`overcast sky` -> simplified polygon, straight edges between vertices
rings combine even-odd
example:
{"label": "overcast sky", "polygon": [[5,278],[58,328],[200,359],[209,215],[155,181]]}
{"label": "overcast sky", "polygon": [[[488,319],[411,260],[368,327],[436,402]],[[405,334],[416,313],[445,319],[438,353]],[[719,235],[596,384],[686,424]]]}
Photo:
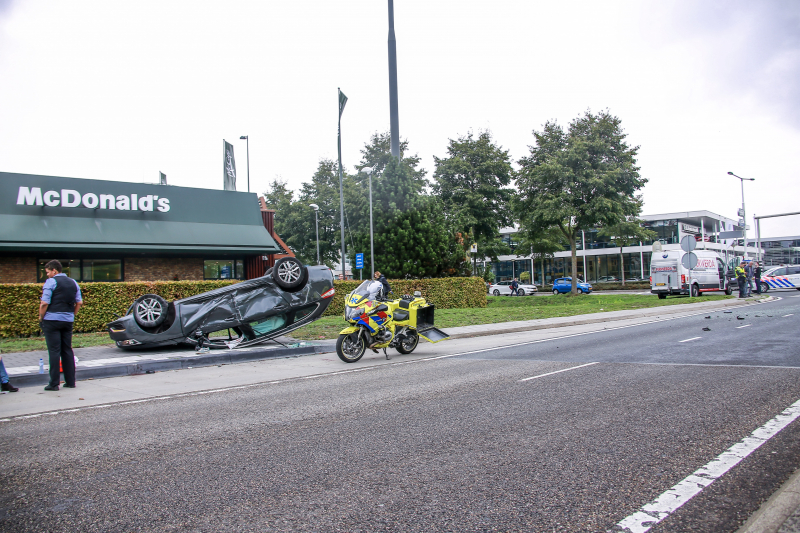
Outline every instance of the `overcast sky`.
{"label": "overcast sky", "polygon": [[[336,158],[337,86],[349,97],[342,123],[343,164],[352,169],[371,133],[389,129],[386,0],[279,2],[138,0],[134,2],[30,0],[0,0],[0,171],[137,182],[156,182],[162,170],[172,185],[222,189],[222,138],[235,145],[239,190],[247,190],[246,144],[238,137],[250,135],[250,189],[261,193],[274,178],[284,179],[295,190],[312,175],[320,158]],[[552,119],[564,125],[587,110],[607,109],[619,117],[632,145],[640,145],[639,164],[649,182],[644,189],[644,215],[704,209],[735,219],[741,203],[741,185],[726,171],[757,180],[744,185],[749,224],[752,216],[800,210],[800,1],[667,1],[395,0],[398,63],[400,131],[431,175],[434,155],[445,156],[448,138],[488,129],[515,161],[527,154],[533,131]],[[763,221],[762,236],[800,235],[800,216]]]}

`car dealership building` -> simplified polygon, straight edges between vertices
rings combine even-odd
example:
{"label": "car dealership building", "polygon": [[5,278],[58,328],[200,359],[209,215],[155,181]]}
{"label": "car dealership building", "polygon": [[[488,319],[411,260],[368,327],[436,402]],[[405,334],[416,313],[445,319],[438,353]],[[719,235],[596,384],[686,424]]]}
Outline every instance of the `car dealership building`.
{"label": "car dealership building", "polygon": [[33,283],[45,281],[44,266],[50,259],[59,259],[67,275],[79,281],[134,281],[232,279],[250,279],[261,276],[285,251],[273,231],[273,213],[255,193],[202,189],[164,185],[81,179],[9,173],[0,173],[0,283]]}

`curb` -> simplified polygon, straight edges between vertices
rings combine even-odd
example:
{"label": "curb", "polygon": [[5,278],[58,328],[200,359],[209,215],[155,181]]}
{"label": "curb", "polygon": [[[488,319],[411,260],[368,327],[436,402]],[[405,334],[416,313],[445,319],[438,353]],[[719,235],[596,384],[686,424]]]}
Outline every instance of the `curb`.
{"label": "curb", "polygon": [[[76,368],[76,381],[90,379],[136,375],[161,371],[185,369],[195,367],[234,364],[248,361],[300,356],[327,352],[326,347],[317,345],[291,348],[276,348],[238,352],[234,350],[184,358],[175,358],[163,360],[145,361],[139,363],[110,365],[91,368]],[[45,385],[49,384],[49,373],[42,374],[17,375],[13,377],[14,386],[26,386]]]}
{"label": "curb", "polygon": [[780,528],[790,517],[798,514],[800,510],[800,469],[770,497],[742,526],[736,533],[776,533],[781,530],[796,531],[792,528]]}
{"label": "curb", "polygon": [[[627,320],[638,317],[626,316],[616,317],[590,318],[552,324],[531,325],[508,327],[487,332],[473,332],[457,333],[450,335],[450,339],[468,338],[500,334],[548,329],[615,321]],[[757,303],[765,303],[776,299],[771,296],[765,299],[754,301],[742,301],[734,300],[726,302],[722,302],[718,308],[711,308],[703,309],[699,312],[712,312],[721,308],[742,306]],[[673,313],[664,312],[664,307],[660,307],[658,312],[640,314],[639,317],[644,317],[674,314],[678,314],[691,310],[682,309]],[[497,324],[511,324],[507,322]]]}

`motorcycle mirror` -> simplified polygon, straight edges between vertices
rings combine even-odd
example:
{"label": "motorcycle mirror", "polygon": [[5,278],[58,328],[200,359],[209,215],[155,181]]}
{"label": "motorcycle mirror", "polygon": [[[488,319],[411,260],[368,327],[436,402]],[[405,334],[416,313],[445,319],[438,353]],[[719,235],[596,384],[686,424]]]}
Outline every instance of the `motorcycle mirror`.
{"label": "motorcycle mirror", "polygon": [[421,292],[419,291],[414,291],[414,296],[417,297],[421,297]]}

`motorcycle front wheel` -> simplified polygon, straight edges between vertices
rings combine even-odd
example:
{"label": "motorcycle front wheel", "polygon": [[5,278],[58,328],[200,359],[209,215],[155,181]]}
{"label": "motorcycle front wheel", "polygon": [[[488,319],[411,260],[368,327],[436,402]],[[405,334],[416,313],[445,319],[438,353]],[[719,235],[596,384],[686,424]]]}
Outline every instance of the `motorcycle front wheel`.
{"label": "motorcycle front wheel", "polygon": [[339,358],[346,363],[353,363],[358,361],[364,355],[366,348],[366,343],[362,335],[359,335],[357,341],[354,342],[349,335],[339,335],[336,346],[336,351]]}
{"label": "motorcycle front wheel", "polygon": [[417,346],[419,342],[419,338],[418,333],[412,332],[402,336],[404,337],[401,342],[400,341],[396,347],[397,351],[402,354],[408,354],[412,353]]}

